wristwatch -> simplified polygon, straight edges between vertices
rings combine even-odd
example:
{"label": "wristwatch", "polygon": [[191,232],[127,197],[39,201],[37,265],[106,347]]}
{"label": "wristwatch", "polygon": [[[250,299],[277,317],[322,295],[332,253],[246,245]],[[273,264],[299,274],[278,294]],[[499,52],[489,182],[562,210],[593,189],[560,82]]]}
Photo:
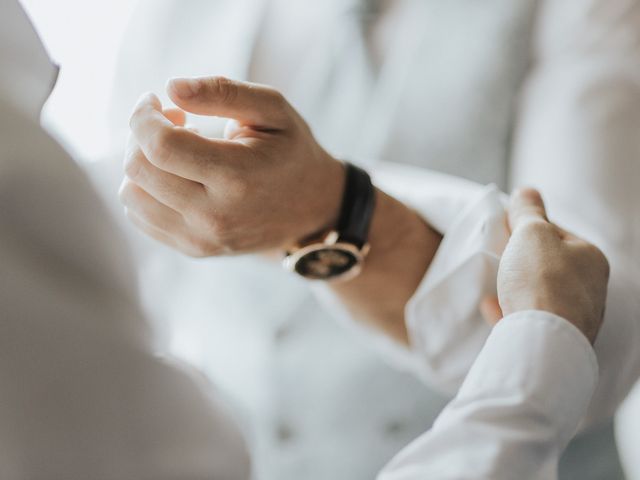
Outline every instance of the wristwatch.
{"label": "wristwatch", "polygon": [[287,253],[283,262],[285,268],[311,280],[347,280],[359,275],[369,250],[368,236],[375,205],[375,191],[368,173],[352,164],[345,161],[345,183],[340,214],[335,227],[302,241]]}

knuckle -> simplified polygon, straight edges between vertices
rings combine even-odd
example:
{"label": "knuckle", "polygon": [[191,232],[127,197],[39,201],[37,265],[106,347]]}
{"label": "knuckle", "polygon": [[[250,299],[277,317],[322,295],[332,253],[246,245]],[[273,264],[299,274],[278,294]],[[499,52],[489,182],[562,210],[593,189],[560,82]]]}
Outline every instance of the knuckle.
{"label": "knuckle", "polygon": [[134,184],[128,181],[124,181],[121,185],[118,193],[118,197],[121,203],[126,206],[131,205],[134,192]]}
{"label": "knuckle", "polygon": [[550,223],[541,219],[539,220],[532,220],[528,221],[520,227],[523,234],[537,237],[546,235],[554,231],[555,227]]}
{"label": "knuckle", "polygon": [[173,147],[176,137],[174,129],[167,127],[162,127],[149,139],[149,147],[151,156],[157,161],[161,161],[169,155]]}
{"label": "knuckle", "polygon": [[598,247],[593,244],[588,243],[586,247],[588,252],[592,258],[595,265],[608,277],[610,273],[610,265],[608,260],[606,256],[602,250]]}
{"label": "knuckle", "polygon": [[138,103],[134,108],[129,119],[129,125],[131,129],[135,129],[135,127],[143,121],[144,117],[148,114],[149,110],[149,106],[144,103]]}
{"label": "knuckle", "polygon": [[198,230],[210,228],[212,222],[211,215],[208,209],[194,203],[187,202],[181,212],[185,220],[190,226],[192,228]]}
{"label": "knuckle", "polygon": [[211,233],[212,237],[216,239],[218,243],[225,243],[228,238],[230,234],[231,228],[230,222],[229,215],[223,214],[218,214],[211,217],[209,226]]}
{"label": "knuckle", "polygon": [[144,167],[144,163],[140,157],[139,151],[136,149],[127,153],[124,164],[124,172],[127,177],[131,179],[137,179],[142,175]]}
{"label": "knuckle", "polygon": [[198,237],[192,236],[187,238],[182,249],[184,253],[191,257],[196,258],[203,258],[212,256],[216,254],[216,249],[214,245],[207,241]]}
{"label": "knuckle", "polygon": [[231,223],[230,215],[222,213],[213,212],[209,209],[197,208],[187,208],[183,214],[185,218],[194,230],[205,232],[207,238],[216,243],[222,243],[230,236],[230,232],[232,228]]}
{"label": "knuckle", "polygon": [[218,214],[211,218],[209,228],[211,238],[220,249],[225,252],[230,253],[234,252],[238,250],[239,239],[237,238],[235,224],[233,217],[227,214]]}
{"label": "knuckle", "polygon": [[142,112],[141,113],[141,108],[140,106],[136,106],[130,116],[129,121],[129,125],[130,129],[135,130],[135,129],[138,124],[139,118]]}
{"label": "knuckle", "polygon": [[271,98],[271,106],[273,113],[285,120],[289,119],[291,116],[291,111],[290,106],[284,94],[279,91],[275,89],[269,88],[267,91]]}
{"label": "knuckle", "polygon": [[238,88],[235,82],[225,77],[213,77],[207,82],[209,83],[208,87],[211,95],[215,97],[219,101],[226,103],[234,103],[238,96]]}
{"label": "knuckle", "polygon": [[207,250],[203,243],[196,241],[191,241],[185,251],[188,255],[194,258],[203,258],[207,257]]}
{"label": "knuckle", "polygon": [[252,189],[250,183],[246,177],[238,175],[234,175],[232,178],[228,178],[226,185],[229,198],[235,205],[240,204],[250,197]]}
{"label": "knuckle", "polygon": [[280,91],[276,89],[271,87],[266,87],[266,91],[270,96],[274,104],[277,105],[283,106],[283,107],[287,105],[287,101],[283,93]]}
{"label": "knuckle", "polygon": [[[229,253],[236,251],[240,241],[238,237],[238,223],[234,215],[225,212],[221,209],[217,209],[185,206],[185,208],[182,212],[183,217],[191,230],[199,232],[206,240],[204,244],[208,253],[214,245],[219,251],[223,251]],[[240,195],[244,194],[236,191],[235,195]]]}
{"label": "knuckle", "polygon": [[561,285],[565,276],[565,269],[563,266],[556,263],[547,263],[542,265],[539,272],[539,277],[538,277],[543,285]]}

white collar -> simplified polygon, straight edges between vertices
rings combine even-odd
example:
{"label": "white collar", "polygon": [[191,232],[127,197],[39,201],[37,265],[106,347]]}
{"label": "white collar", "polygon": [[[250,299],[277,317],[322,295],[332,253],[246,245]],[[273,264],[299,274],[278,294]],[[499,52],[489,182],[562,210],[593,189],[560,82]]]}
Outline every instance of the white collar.
{"label": "white collar", "polygon": [[0,100],[12,104],[15,108],[34,118],[38,118],[43,105],[50,93],[57,77],[58,68],[52,63],[41,41],[29,19],[18,0],[0,0],[0,46]]}

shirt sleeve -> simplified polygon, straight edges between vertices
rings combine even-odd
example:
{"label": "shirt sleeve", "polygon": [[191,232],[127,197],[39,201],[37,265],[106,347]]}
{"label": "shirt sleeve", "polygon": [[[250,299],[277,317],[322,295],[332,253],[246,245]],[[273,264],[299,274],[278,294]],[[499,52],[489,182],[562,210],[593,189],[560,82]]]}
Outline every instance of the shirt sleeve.
{"label": "shirt sleeve", "polygon": [[586,411],[598,377],[598,368],[594,351],[584,335],[566,320],[546,312],[526,310],[504,318],[492,331],[458,393],[436,420],[432,429],[417,439],[398,454],[379,475],[379,480],[421,480],[427,478],[446,480],[480,479],[509,480],[516,478],[536,480],[556,480],[560,455],[574,434]]}

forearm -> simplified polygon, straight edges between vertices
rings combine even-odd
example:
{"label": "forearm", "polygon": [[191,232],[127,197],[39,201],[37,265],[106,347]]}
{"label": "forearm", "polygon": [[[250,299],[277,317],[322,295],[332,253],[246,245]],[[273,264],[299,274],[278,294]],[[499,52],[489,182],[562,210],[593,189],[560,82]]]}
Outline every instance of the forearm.
{"label": "forearm", "polygon": [[331,288],[354,318],[380,330],[395,340],[408,345],[408,336],[404,318],[404,308],[423,278],[443,237],[431,227],[414,210],[377,188],[376,195],[376,207],[372,222],[369,239],[370,250],[361,274],[351,281],[332,283]]}

